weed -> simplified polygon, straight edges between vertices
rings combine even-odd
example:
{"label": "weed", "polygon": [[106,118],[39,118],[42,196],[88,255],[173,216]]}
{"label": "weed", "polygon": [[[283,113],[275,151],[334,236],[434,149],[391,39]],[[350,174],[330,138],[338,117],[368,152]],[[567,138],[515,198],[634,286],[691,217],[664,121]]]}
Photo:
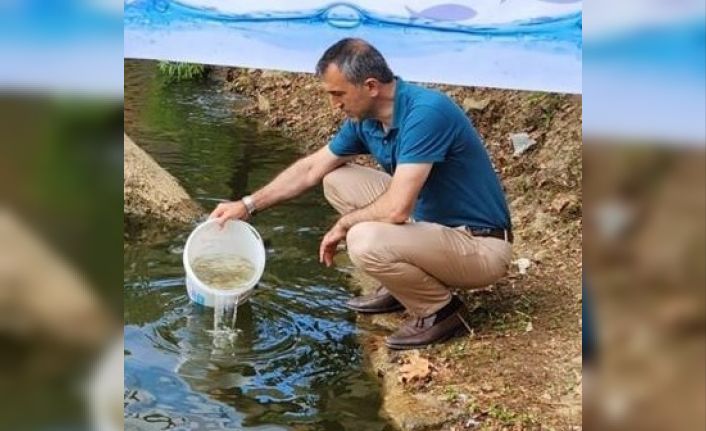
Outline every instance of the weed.
{"label": "weed", "polygon": [[180,81],[200,79],[204,77],[207,71],[206,67],[201,64],[197,64],[181,62],[175,62],[161,61],[159,64],[159,70],[166,78],[168,82],[176,82]]}

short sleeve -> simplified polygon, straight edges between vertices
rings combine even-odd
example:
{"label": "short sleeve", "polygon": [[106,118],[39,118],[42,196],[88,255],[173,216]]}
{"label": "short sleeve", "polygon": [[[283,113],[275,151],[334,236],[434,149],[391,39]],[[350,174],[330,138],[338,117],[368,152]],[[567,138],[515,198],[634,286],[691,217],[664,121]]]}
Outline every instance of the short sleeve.
{"label": "short sleeve", "polygon": [[444,161],[450,146],[454,140],[454,128],[450,119],[442,114],[437,110],[429,107],[420,107],[415,109],[408,118],[400,132],[400,151],[398,157],[398,164],[409,163],[430,163]]}
{"label": "short sleeve", "polygon": [[367,149],[361,140],[356,129],[356,125],[350,120],[346,120],[334,138],[329,142],[329,149],[337,156],[341,157],[368,153]]}

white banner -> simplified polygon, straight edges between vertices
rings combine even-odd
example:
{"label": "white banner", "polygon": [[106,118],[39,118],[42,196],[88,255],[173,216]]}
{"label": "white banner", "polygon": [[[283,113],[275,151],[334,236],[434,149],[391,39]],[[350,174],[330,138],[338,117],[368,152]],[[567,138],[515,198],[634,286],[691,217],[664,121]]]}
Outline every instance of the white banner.
{"label": "white banner", "polygon": [[399,0],[395,1],[363,0],[336,2],[325,0],[270,0],[248,1],[226,0],[126,0],[124,21],[125,57],[155,59],[306,72],[312,72],[317,60],[326,48],[343,37],[358,37],[368,40],[383,53],[395,73],[408,80],[466,85],[576,93],[581,93],[582,41],[582,1],[575,0],[458,0],[454,3],[426,0]]}

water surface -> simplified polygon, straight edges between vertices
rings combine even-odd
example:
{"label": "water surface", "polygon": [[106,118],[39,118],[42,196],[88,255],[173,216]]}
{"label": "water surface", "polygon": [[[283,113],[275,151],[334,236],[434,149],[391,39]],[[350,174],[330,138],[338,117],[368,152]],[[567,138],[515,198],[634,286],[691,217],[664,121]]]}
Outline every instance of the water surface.
{"label": "water surface", "polygon": [[[267,267],[256,294],[238,309],[237,326],[242,331],[232,345],[215,344],[210,331],[213,327],[213,311],[190,303],[186,295],[181,253],[190,229],[162,233],[147,243],[129,243],[124,250],[125,398],[126,429],[216,429],[389,430],[389,426],[379,416],[380,398],[377,380],[366,373],[361,348],[357,341],[354,315],[341,306],[351,295],[347,286],[348,268],[326,269],[317,262],[318,243],[335,216],[318,190],[259,215],[253,223],[265,239],[267,247]],[[125,61],[125,127],[128,134],[180,180],[189,193],[210,211],[219,199],[236,197],[264,185],[273,175],[296,158],[292,143],[273,133],[259,133],[257,123],[233,116],[233,106],[240,103],[236,95],[221,92],[219,83],[200,82],[165,85],[152,62]]]}

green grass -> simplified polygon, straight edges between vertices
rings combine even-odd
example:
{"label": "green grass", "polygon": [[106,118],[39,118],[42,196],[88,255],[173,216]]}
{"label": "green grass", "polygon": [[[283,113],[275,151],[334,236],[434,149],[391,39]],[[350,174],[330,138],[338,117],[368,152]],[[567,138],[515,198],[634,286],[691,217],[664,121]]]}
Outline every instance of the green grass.
{"label": "green grass", "polygon": [[201,79],[206,75],[207,69],[205,65],[181,62],[175,62],[161,61],[159,64],[159,69],[169,82],[176,82],[180,81]]}

